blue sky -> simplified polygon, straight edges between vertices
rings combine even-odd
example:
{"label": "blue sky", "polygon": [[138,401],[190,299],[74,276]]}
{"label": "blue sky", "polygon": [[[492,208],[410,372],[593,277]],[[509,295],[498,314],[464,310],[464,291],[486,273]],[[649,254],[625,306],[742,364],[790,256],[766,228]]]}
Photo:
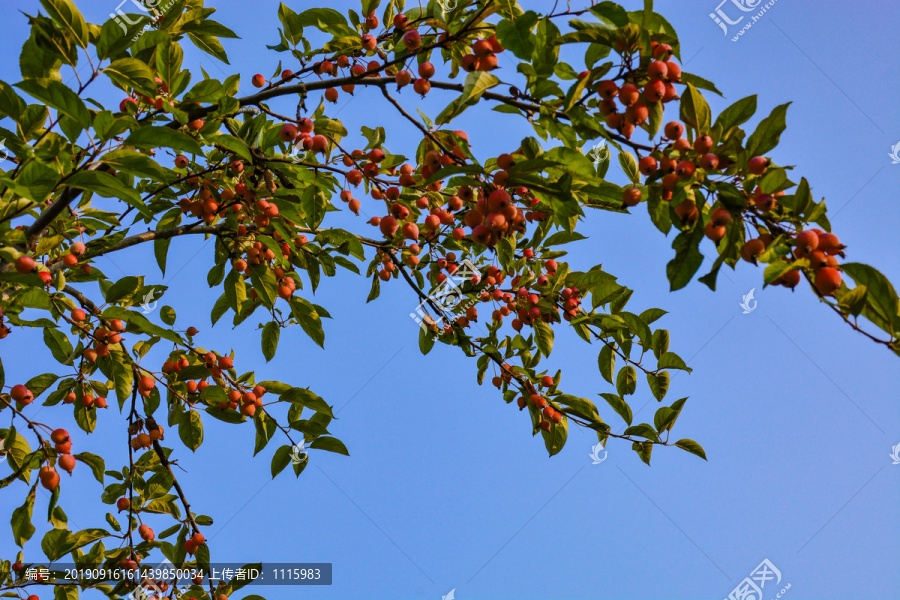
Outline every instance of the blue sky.
{"label": "blue sky", "polygon": [[[315,299],[336,317],[326,323],[325,352],[296,329],[283,332],[278,357],[264,364],[254,319],[236,329],[209,327],[209,309],[219,293],[204,284],[213,244],[184,239],[172,242],[167,277],[161,278],[147,244],[99,263],[111,277],[140,272],[171,287],[164,301],[177,309],[179,326],[197,325],[201,345],[222,350],[235,347],[238,362],[264,379],[281,377],[316,391],[339,411],[331,429],[350,448],[351,458],[316,451],[299,481],[285,474],[272,482],[268,466],[275,444],[253,459],[253,427],[232,427],[206,419],[206,440],[196,454],[177,450],[184,490],[197,511],[215,518],[207,533],[214,562],[332,562],[334,585],[300,590],[307,598],[439,598],[455,588],[456,598],[577,599],[723,598],[766,557],[783,574],[779,586],[766,585],[766,599],[790,583],[785,599],[896,598],[900,592],[900,514],[897,510],[900,470],[887,456],[900,439],[897,358],[856,334],[816,301],[810,290],[761,289],[761,272],[744,263],[721,273],[717,293],[697,283],[670,294],[664,268],[674,251],[639,207],[632,216],[591,212],[582,231],[590,238],[571,247],[573,269],[599,263],[634,290],[632,308],[664,307],[673,348],[695,371],[673,376],[669,398],[690,397],[674,432],[704,445],[708,463],[677,449],[656,449],[649,468],[623,443],[610,442],[607,461],[595,466],[588,457],[595,436],[572,428],[566,450],[549,460],[540,439],[531,439],[527,418],[475,381],[475,364],[455,349],[439,345],[425,358],[418,352],[412,293],[397,281],[383,287],[380,299],[365,305],[370,282],[350,275],[322,282]],[[776,105],[792,100],[786,131],[773,157],[809,179],[816,197],[828,199],[833,229],[848,246],[848,259],[872,264],[900,283],[898,166],[887,155],[898,139],[897,4],[874,0],[854,4],[778,2],[735,43],[709,19],[716,0],[670,0],[655,6],[679,31],[685,70],[715,81],[726,99],[709,97],[714,114],[736,100],[757,92],[760,108],[750,127]],[[281,56],[264,48],[277,40],[277,2],[218,0],[219,19],[244,39],[225,42],[232,68],[186,47],[185,66],[217,77],[238,71],[246,94],[253,73],[271,74]],[[563,369],[563,388],[597,400],[603,418],[617,426],[622,422],[595,395],[610,389],[596,369],[596,350],[567,332],[559,334],[548,367]],[[329,111],[344,121],[354,140],[361,124],[388,124],[388,148],[410,154],[419,138],[380,98],[360,92]],[[453,124],[469,132],[475,153],[484,158],[513,150],[531,130],[520,119],[472,108]],[[72,527],[100,526],[99,485],[81,464],[71,479],[64,474],[62,500]],[[0,344],[8,382],[26,381],[50,358],[37,333],[16,332]],[[75,449],[125,458],[120,421],[111,409],[91,438],[76,432]],[[8,1],[0,48],[6,57],[17,57],[26,33],[25,18],[12,7],[35,13],[37,1]],[[434,92],[422,102],[409,91],[400,96],[404,105],[435,115],[451,98]],[[80,2],[89,21],[102,22],[115,3]],[[0,494],[0,512],[8,514],[21,503],[24,485]],[[62,406],[43,409],[37,420],[60,424],[71,420]],[[290,587],[245,588],[275,599],[297,597]],[[335,222],[368,234],[363,218],[340,215]],[[0,62],[0,79],[18,81],[15,60]],[[745,316],[738,303],[754,287],[758,308]],[[42,529],[26,546],[26,557],[37,561]],[[16,549],[3,528],[0,556],[11,557]],[[642,380],[633,404],[636,411],[650,396]],[[552,3],[523,2],[523,7],[547,11]],[[515,68],[510,56],[501,60],[503,77]],[[651,419],[654,400],[635,419]],[[47,499],[42,498],[34,514],[45,514]],[[116,95],[96,94],[111,106]]]}

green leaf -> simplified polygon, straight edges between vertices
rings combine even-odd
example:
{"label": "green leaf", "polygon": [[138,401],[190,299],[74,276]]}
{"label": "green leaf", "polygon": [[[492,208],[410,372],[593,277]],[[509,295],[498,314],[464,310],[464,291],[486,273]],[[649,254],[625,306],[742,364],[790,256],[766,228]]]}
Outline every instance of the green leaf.
{"label": "green leaf", "polygon": [[173,83],[181,68],[183,57],[183,50],[179,44],[170,40],[168,44],[157,48],[156,57],[156,69],[161,79],[171,88]]}
{"label": "green leaf", "polygon": [[278,448],[274,454],[271,464],[271,472],[273,479],[291,462],[292,446],[288,445],[285,445]]}
{"label": "green leaf", "polygon": [[170,306],[166,305],[161,308],[159,314],[162,321],[166,324],[170,326],[174,325],[176,318],[176,314],[174,309]]}
{"label": "green leaf", "polygon": [[254,420],[256,431],[256,437],[254,451],[254,456],[260,452],[268,443],[272,438],[277,430],[278,425],[275,420],[267,416],[266,413],[260,412]]}
{"label": "green leaf", "polygon": [[[24,436],[20,435],[11,427],[5,435],[5,444],[6,454],[10,466],[14,472],[23,469],[19,477],[27,483],[30,479],[31,469],[29,463],[32,457],[32,451],[27,439]],[[12,439],[12,444],[9,443]]]}
{"label": "green leaf", "polygon": [[75,532],[69,540],[70,546],[67,550],[68,553],[105,537],[110,537],[111,534],[107,531],[99,528],[93,528]]}
{"label": "green leaf", "polygon": [[610,393],[601,393],[600,396],[604,398],[617,414],[629,425],[632,423],[633,417],[631,409],[627,402],[620,396]]}
{"label": "green leaf", "polygon": [[275,355],[279,341],[280,331],[280,325],[276,322],[272,321],[265,325],[262,332],[262,350],[267,362],[271,360]]}
{"label": "green leaf", "polygon": [[136,276],[125,276],[118,280],[114,284],[104,291],[104,297],[107,303],[112,304],[125,300],[129,297],[134,295],[140,287],[142,283],[142,279]]}
{"label": "green leaf", "polygon": [[71,0],[41,0],[41,4],[55,23],[64,31],[70,33],[82,48],[87,48],[90,40],[88,28],[83,16]]}
{"label": "green leaf", "polygon": [[656,399],[661,401],[668,391],[670,380],[670,374],[666,371],[661,371],[657,374],[647,373],[647,380],[652,393]]}
{"label": "green leaf", "polygon": [[203,438],[203,429],[201,416],[197,411],[192,409],[182,415],[178,425],[178,430],[179,436],[183,443],[194,452],[202,444]]}
{"label": "green leaf", "polygon": [[776,279],[788,272],[799,268],[796,264],[789,262],[777,260],[767,265],[764,271],[764,284],[769,285]]}
{"label": "green leaf", "polygon": [[74,91],[59,81],[51,79],[27,79],[15,85],[34,98],[63,114],[73,119],[85,129],[89,128],[91,124],[91,117],[83,101]]}
{"label": "green leaf", "polygon": [[334,416],[331,407],[320,397],[306,388],[292,388],[281,395],[281,401],[300,404],[325,415],[333,419]]}
{"label": "green leaf", "polygon": [[292,314],[297,320],[303,330],[317,345],[324,348],[324,331],[322,326],[321,319],[315,309],[307,302],[301,298],[294,298],[291,302]]}
{"label": "green leaf", "polygon": [[538,348],[544,356],[549,356],[553,348],[554,340],[554,331],[550,325],[542,321],[535,321],[533,327]]}
{"label": "green leaf", "polygon": [[693,128],[700,136],[709,133],[711,122],[711,114],[710,109],[705,99],[693,84],[688,84],[682,95],[680,106],[680,115],[682,120]]}
{"label": "green leaf", "polygon": [[256,290],[257,294],[266,306],[272,307],[277,297],[277,282],[273,271],[264,265],[250,265],[250,276],[253,287]]}
{"label": "green leaf", "polygon": [[646,423],[640,423],[640,424],[628,427],[623,433],[623,435],[635,435],[655,441],[659,441],[659,438],[654,428]]}
{"label": "green leaf", "polygon": [[332,437],[318,437],[307,446],[310,448],[317,449],[321,449],[332,452],[349,456],[349,452],[344,444],[336,438]]}
{"label": "green leaf", "polygon": [[625,27],[629,22],[628,14],[622,7],[615,3],[610,1],[604,1],[591,7],[590,12],[599,18],[617,27]]}
{"label": "green leaf", "polygon": [[233,410],[224,410],[216,406],[210,406],[204,410],[213,417],[219,420],[227,423],[236,424],[244,422],[245,419],[241,413]]}
{"label": "green leaf", "polygon": [[74,174],[65,181],[68,186],[91,191],[103,197],[120,199],[137,209],[144,217],[152,219],[154,215],[146,206],[137,192],[132,188],[125,185],[117,178],[108,173],[96,170],[83,170]]}
{"label": "green leaf", "polygon": [[720,113],[715,122],[714,127],[719,130],[720,126],[723,132],[727,132],[730,128],[741,125],[750,119],[755,113],[757,109],[757,95],[751,95],[735,102]]}
{"label": "green leaf", "polygon": [[680,82],[684,84],[690,84],[697,88],[712,91],[720,96],[724,96],[716,87],[713,83],[703,78],[693,74],[682,72]]}
{"label": "green leaf", "polygon": [[863,285],[867,287],[866,298],[866,309],[861,313],[893,336],[896,331],[900,330],[900,304],[897,293],[888,279],[881,273],[872,267],[861,263],[846,263],[840,268],[849,275],[858,286]]}
{"label": "green leaf", "polygon": [[552,399],[558,403],[567,406],[570,412],[580,417],[592,422],[601,421],[599,414],[595,405],[587,399],[565,394],[562,394]]}
{"label": "green leaf", "polygon": [[696,442],[692,440],[688,439],[682,439],[675,442],[675,446],[681,448],[706,460],[707,460],[705,452],[701,446]]}
{"label": "green leaf", "polygon": [[167,181],[173,177],[153,159],[132,149],[126,148],[119,148],[103,155],[100,160],[104,163],[109,165],[119,170],[130,174],[136,177],[162,181]]}
{"label": "green leaf", "polygon": [[608,344],[604,344],[598,355],[598,364],[600,372],[604,379],[611,383],[615,382],[613,378],[615,371],[615,355],[612,346]]}
{"label": "green leaf", "polygon": [[58,375],[51,373],[43,373],[32,378],[25,384],[28,390],[30,390],[35,398],[39,396],[60,378]]}
{"label": "green leaf", "polygon": [[442,125],[449,122],[459,115],[468,107],[478,102],[485,91],[499,84],[500,80],[496,76],[484,71],[473,71],[467,75],[464,85],[464,88],[460,95],[455,99],[439,114],[435,120],[437,125]]}
{"label": "green leaf", "polygon": [[79,596],[79,589],[77,585],[56,585],[54,588],[54,600],[78,600]]}
{"label": "green leaf", "polygon": [[165,127],[155,126],[136,128],[125,142],[127,145],[150,149],[163,147],[181,151],[192,154],[202,154],[202,150],[197,141],[183,132]]}
{"label": "green leaf", "polygon": [[636,370],[632,365],[628,365],[620,369],[616,379],[616,391],[622,396],[630,395],[634,393],[636,388]]}
{"label": "green leaf", "polygon": [[[121,526],[116,518],[110,513],[106,513],[106,519],[108,523],[113,529],[114,531],[119,532],[121,531]],[[166,536],[160,535],[159,537],[162,538]],[[179,525],[174,526],[177,528]]]}
{"label": "green leaf", "polygon": [[674,291],[682,288],[688,284],[702,263],[704,258],[699,249],[699,244],[703,236],[703,229],[696,225],[690,230],[681,232],[675,237],[672,246],[676,251],[676,255],[667,265],[666,271],[670,286],[670,290]]}
{"label": "green leaf", "polygon": [[866,306],[866,300],[868,288],[863,284],[858,284],[856,287],[841,295],[839,299],[839,306],[854,316],[859,316]]}
{"label": "green leaf", "polygon": [[763,119],[758,125],[755,131],[749,137],[746,144],[746,149],[748,157],[760,156],[765,154],[776,147],[779,141],[781,134],[786,127],[786,115],[790,102],[788,102],[773,109],[769,116]]}
{"label": "green leaf", "polygon": [[224,134],[220,134],[209,140],[210,142],[223,147],[243,159],[249,163],[253,160],[251,156],[250,151],[246,143],[242,140],[231,135]]}
{"label": "green leaf", "polygon": [[121,58],[114,61],[107,67],[103,71],[112,81],[127,90],[131,89],[151,98],[157,95],[156,85],[154,80],[155,74],[144,62],[134,58]]}
{"label": "green leaf", "polygon": [[23,505],[17,508],[12,512],[11,523],[13,537],[13,541],[20,547],[24,547],[25,542],[29,540],[35,532],[35,528],[32,523],[32,519],[35,497],[35,488],[33,487],[27,496]]}
{"label": "green leaf", "polygon": [[301,207],[305,215],[306,224],[312,229],[318,228],[324,218],[327,208],[328,203],[325,195],[319,192],[318,188],[314,185],[310,185],[305,189],[301,199]]}
{"label": "green leaf", "polygon": [[640,174],[636,157],[630,152],[624,150],[619,152],[618,159],[625,173],[633,183],[640,183]]}
{"label": "green leaf", "polygon": [[634,441],[631,448],[636,451],[642,461],[649,466],[653,447],[653,443],[648,441],[639,443]]}
{"label": "green leaf", "polygon": [[532,30],[539,20],[538,15],[530,10],[512,20],[503,19],[496,25],[496,33],[498,41],[518,58],[526,61],[530,61],[534,48],[534,36]]}
{"label": "green leaf", "polygon": [[94,454],[87,452],[81,452],[83,453],[73,454],[74,458],[88,465],[97,481],[102,484],[104,480],[105,462],[103,458]]}
{"label": "green leaf", "polygon": [[41,548],[46,556],[52,561],[60,558],[69,552],[74,544],[73,536],[70,531],[63,529],[54,529],[47,532],[44,536],[41,542]]}
{"label": "green leaf", "polygon": [[648,134],[648,138],[654,138],[657,134],[662,126],[664,115],[664,107],[662,102],[650,102],[648,108],[649,115],[648,120],[645,126]]}
{"label": "green leaf", "polygon": [[69,364],[71,356],[73,352],[73,348],[69,340],[65,334],[59,330],[54,328],[45,328],[43,336],[45,345],[46,345],[55,359],[62,364]]}
{"label": "green leaf", "polygon": [[125,360],[121,351],[117,350],[111,350],[109,356],[111,363],[111,367],[118,404],[121,409],[130,398],[132,391],[133,374],[132,367]]}
{"label": "green leaf", "polygon": [[549,432],[541,429],[541,433],[549,456],[553,456],[561,451],[566,442],[568,434],[568,420],[563,414],[563,420],[558,424],[553,424]]}
{"label": "green leaf", "polygon": [[425,327],[419,327],[419,348],[423,355],[427,355],[433,347],[435,343],[435,336]]}
{"label": "green leaf", "polygon": [[664,310],[659,308],[649,308],[641,313],[639,316],[642,321],[649,325],[663,316],[668,312]]}
{"label": "green leaf", "polygon": [[632,332],[640,338],[641,346],[645,349],[650,349],[651,345],[652,335],[649,326],[638,316],[632,313],[625,311],[620,311],[619,315],[628,325]]}
{"label": "green leaf", "polygon": [[226,53],[222,45],[215,36],[197,33],[188,32],[188,37],[198,49],[228,64],[230,64]]}
{"label": "green leaf", "polygon": [[685,362],[676,354],[672,352],[665,352],[658,360],[657,369],[678,369],[686,371],[690,373],[692,369],[686,366]]}

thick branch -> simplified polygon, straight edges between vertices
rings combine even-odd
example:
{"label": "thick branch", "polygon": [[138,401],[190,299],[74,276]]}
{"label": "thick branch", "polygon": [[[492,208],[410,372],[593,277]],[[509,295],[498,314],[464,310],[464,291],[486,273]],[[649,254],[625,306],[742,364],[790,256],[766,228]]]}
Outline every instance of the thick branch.
{"label": "thick branch", "polygon": [[[131,236],[125,238],[113,246],[101,249],[94,253],[89,254],[86,258],[94,258],[146,242],[167,239],[184,235],[195,234],[220,236],[234,231],[223,224],[215,225],[199,224],[195,223],[164,230],[149,231]],[[356,236],[363,245],[380,248],[385,246],[390,242],[376,240],[362,236]],[[331,229],[314,229],[298,226],[295,230],[299,233],[307,233],[313,235],[327,233]],[[254,226],[247,226],[248,231],[254,231],[258,229]],[[82,296],[79,300],[83,303],[88,300]],[[67,285],[66,290],[70,290]]]}
{"label": "thick branch", "polygon": [[[54,203],[43,212],[39,216],[31,226],[26,230],[26,242],[25,247],[30,248],[39,238],[43,232],[82,192],[80,189],[67,186]],[[86,170],[106,171],[110,170],[110,166],[104,163],[98,162],[94,162],[87,166]]]}

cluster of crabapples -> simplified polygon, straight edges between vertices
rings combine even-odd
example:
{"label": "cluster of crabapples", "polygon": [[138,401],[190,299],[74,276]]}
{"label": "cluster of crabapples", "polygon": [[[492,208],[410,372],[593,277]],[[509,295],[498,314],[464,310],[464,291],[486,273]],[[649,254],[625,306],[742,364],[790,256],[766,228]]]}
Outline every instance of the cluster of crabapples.
{"label": "cluster of crabapples", "polygon": [[[59,428],[51,432],[50,437],[57,455],[56,464],[61,468],[71,475],[76,465],[76,459],[71,453],[72,445],[72,441],[67,430]],[[46,464],[40,468],[38,474],[41,485],[49,491],[55,490],[59,484],[60,480],[59,474],[53,464]]]}
{"label": "cluster of crabapples", "polygon": [[[135,93],[123,99],[119,105],[119,111],[126,114],[135,115],[143,113],[153,113],[162,114],[170,111],[166,106],[173,104],[174,98],[167,84],[160,77],[155,77],[154,80],[157,87],[157,94],[152,97]],[[188,130],[195,132],[201,130],[206,124],[205,120],[201,118],[189,120],[185,125]]]}
{"label": "cluster of crabapples", "polygon": [[[397,183],[386,188],[379,184],[371,187],[372,199],[386,202],[388,215],[372,217],[368,223],[379,228],[383,236],[394,239],[398,234],[416,246],[422,237],[427,241],[436,241],[442,228],[452,229],[451,234],[458,241],[468,237],[473,243],[493,248],[503,236],[511,232],[525,232],[527,222],[541,221],[547,218],[547,214],[532,209],[540,202],[526,187],[505,188],[509,175],[509,169],[515,165],[515,157],[509,154],[501,154],[496,161],[496,169],[492,176],[492,184],[474,188],[467,185],[460,186],[454,194],[428,194],[427,192],[441,192],[443,181],[437,181],[424,185],[435,173],[461,159],[463,151],[455,144],[446,152],[434,149],[424,153],[421,165],[417,168],[408,163],[396,168],[383,169],[387,175],[394,176],[399,172]],[[346,173],[348,185],[356,187],[365,179],[374,180],[382,170],[378,164],[386,157],[383,150],[376,148],[366,153],[358,149],[344,156],[344,164],[359,166]],[[417,223],[417,215],[401,199],[401,188],[425,189],[426,194],[419,196],[413,203],[418,213],[427,213],[422,223]],[[348,188],[341,192],[340,197],[354,213],[358,214],[361,204]],[[467,133],[454,130],[452,137],[468,141]],[[413,257],[411,266],[417,264]],[[414,249],[412,255],[418,254]]]}
{"label": "cluster of crabapples", "polygon": [[157,94],[153,97],[146,96],[141,94],[135,94],[124,99],[120,102],[119,107],[120,112],[135,114],[149,110],[153,110],[161,112],[166,112],[164,108],[165,103],[172,100],[168,85],[158,77],[155,77],[155,83],[157,87]]}
{"label": "cluster of crabapples", "polygon": [[[255,189],[244,177],[244,164],[236,159],[229,166],[230,173],[236,177],[235,181],[221,186],[207,179],[194,182],[196,189],[192,196],[179,200],[178,204],[182,212],[202,219],[205,223],[210,224],[221,218],[227,217],[235,219],[235,235],[231,244],[232,268],[247,275],[255,264],[273,268],[277,281],[277,293],[282,298],[289,299],[297,288],[296,278],[274,264],[277,258],[290,260],[292,247],[279,231],[269,228],[272,220],[280,216],[279,206],[263,195],[274,193],[276,187],[274,182],[266,182],[266,188]],[[301,133],[294,124],[282,127],[282,139],[299,144],[305,143],[307,133],[312,131],[311,119],[300,119]],[[309,241],[305,235],[298,235],[292,240],[295,247],[301,247]],[[176,168],[187,168],[189,163],[185,156],[177,156],[175,160]],[[319,137],[327,148],[327,140],[322,136],[312,136],[310,143],[317,149]],[[248,293],[253,300],[259,298],[256,290],[250,289]],[[292,222],[285,219],[284,224],[292,229],[297,226]],[[307,122],[311,129],[305,130]]]}
{"label": "cluster of crabapples", "polygon": [[80,262],[80,257],[87,251],[84,242],[78,241],[73,243],[67,248],[60,251],[58,258],[39,263],[32,256],[26,255],[19,256],[15,263],[15,268],[18,273],[23,274],[36,273],[46,287],[52,283],[53,277],[49,267],[58,264],[65,269],[72,269],[79,267],[82,272],[89,274],[93,270],[90,264]]}
{"label": "cluster of crabapples", "polygon": [[[539,321],[547,323],[559,322],[561,316],[568,321],[578,315],[581,302],[579,290],[574,287],[565,288],[557,293],[551,293],[549,288],[550,280],[556,273],[559,264],[552,259],[541,262],[534,260],[534,250],[525,249],[522,255],[528,267],[522,275],[514,274],[510,279],[511,291],[503,291],[500,286],[507,280],[507,274],[495,266],[489,266],[484,273],[471,274],[468,280],[472,288],[466,291],[474,295],[463,307],[466,311],[455,318],[455,324],[465,329],[478,320],[478,303],[492,303],[491,321],[499,326],[504,322],[504,318],[512,315],[511,326],[516,331],[521,331],[524,326],[530,326]],[[435,285],[440,285],[450,276],[457,274],[460,267],[455,253],[449,252],[444,256],[434,261],[430,277]],[[383,279],[389,279],[394,269],[391,258],[387,256],[381,260],[385,265],[379,276]],[[452,331],[452,325],[446,322],[441,329],[436,322],[427,321],[425,325],[433,331],[448,334]],[[417,245],[413,245],[410,251],[418,251]],[[531,282],[527,285],[521,285],[522,280]],[[407,260],[418,258],[411,254]],[[414,260],[409,264],[419,264]]]}
{"label": "cluster of crabapples", "polygon": [[[233,358],[229,356],[219,356],[212,352],[200,354],[203,366],[208,370],[215,383],[210,383],[206,378],[182,380],[179,376],[180,371],[192,365],[186,356],[173,356],[162,364],[162,371],[168,378],[170,388],[181,390],[181,384],[186,394],[185,399],[190,404],[194,404],[198,399],[198,395],[211,385],[216,385],[223,388],[228,400],[216,402],[218,408],[225,410],[239,410],[245,416],[252,418],[263,404],[262,400],[267,391],[265,387],[258,385],[252,387],[228,387],[222,376],[233,368]],[[156,381],[151,377],[146,377],[148,384]]]}
{"label": "cluster of crabapples", "polygon": [[[164,428],[157,424],[141,423],[129,432],[133,436],[130,440],[130,445],[133,450],[148,449],[158,440],[164,440]],[[146,382],[142,382],[138,383],[141,390],[146,389]],[[140,430],[146,428],[146,432]]]}
{"label": "cluster of crabapples", "polygon": [[[380,35],[370,33],[378,27],[379,19],[372,12],[365,20],[364,32],[359,39],[359,48],[349,56],[345,54],[335,54],[311,65],[311,72],[320,77],[329,76],[333,78],[350,76],[355,78],[386,76],[393,77],[398,90],[411,84],[415,92],[423,96],[431,90],[430,78],[435,74],[435,66],[429,62],[420,62],[413,73],[404,60],[380,62],[388,57],[378,46],[389,39],[393,40],[395,46],[405,51],[405,57],[413,56],[426,45],[433,43],[442,48],[449,48],[452,41],[446,31],[437,37],[427,33],[423,35],[403,13],[394,16],[392,29],[387,29]],[[498,54],[505,50],[494,34],[488,38],[475,40],[459,62],[462,69],[468,72],[495,70],[498,66]],[[261,74],[255,74],[251,79],[252,86],[259,88],[286,83],[298,76],[291,70],[282,70],[275,81],[269,81]],[[336,86],[324,90],[324,100],[336,104],[340,94]],[[340,87],[344,93],[353,94],[356,85],[352,83],[343,83]]]}
{"label": "cluster of crabapples", "polygon": [[[540,415],[539,428],[544,431],[550,431],[552,425],[561,423],[563,419],[563,414],[554,408],[543,395],[542,396],[530,381],[522,388],[523,395],[517,398],[516,402],[520,412],[526,408],[536,412]],[[493,378],[493,384],[499,388],[504,384],[512,381],[512,371],[509,365],[502,364],[502,374]],[[557,385],[552,376],[546,375],[539,380],[539,385],[546,390]]]}
{"label": "cluster of crabapples", "polygon": [[[633,72],[631,81],[627,81],[620,86],[613,80],[600,80],[595,89],[601,99],[598,105],[598,110],[605,118],[607,127],[620,133],[630,139],[636,128],[649,120],[649,110],[647,103],[666,103],[680,98],[673,84],[681,81],[681,67],[672,60],[672,49],[669,45],[652,42],[652,56],[654,60],[649,63],[645,73]],[[620,112],[615,100],[617,99],[624,109]],[[583,72],[580,77],[589,77],[589,72]]]}
{"label": "cluster of crabapples", "polygon": [[[420,211],[429,211],[421,227],[416,222],[415,217],[403,203],[393,202],[389,208],[389,214],[382,217],[374,217],[369,221],[373,226],[377,226],[385,237],[394,238],[399,231],[403,238],[416,244],[422,236],[427,241],[435,241],[442,227],[452,228],[452,236],[459,241],[468,237],[471,241],[482,246],[494,247],[503,236],[511,232],[525,232],[526,221],[543,220],[546,215],[525,210],[538,202],[525,188],[518,188],[511,193],[504,189],[490,189],[478,188],[477,192],[468,186],[461,186],[455,194],[446,199],[422,196],[416,200],[415,205]],[[388,199],[399,199],[399,189],[388,187]]]}
{"label": "cluster of crabapples", "polygon": [[[638,169],[644,177],[664,172],[660,180],[663,200],[670,201],[677,184],[692,180],[699,173],[712,174],[731,167],[731,161],[717,150],[714,140],[708,135],[699,135],[692,144],[684,136],[684,126],[675,120],[664,126],[665,145],[661,145],[638,161]],[[793,255],[794,259],[808,259],[815,288],[823,296],[831,295],[840,287],[842,279],[838,267],[837,255],[843,255],[844,246],[835,234],[816,229],[810,229],[788,234],[788,241],[794,245]],[[704,227],[704,235],[717,244],[727,235],[727,227],[733,220],[741,218],[740,211],[735,214],[723,205],[713,208]],[[778,210],[778,200],[785,192],[765,193],[758,186],[747,196],[745,210],[756,216],[764,216]],[[757,259],[769,246],[774,238],[770,233],[763,233],[741,245],[740,255],[744,260],[755,264]],[[699,220],[701,215],[693,199],[687,198],[674,207],[675,215],[685,224],[691,226]],[[766,157],[756,156],[748,160],[747,171],[751,176],[763,176],[770,164]],[[774,280],[773,284],[793,288],[800,282],[801,274],[799,270],[791,270]],[[642,201],[642,190],[636,187],[628,187],[623,190],[623,203],[630,208]]]}
{"label": "cluster of crabapples", "polygon": [[[231,174],[235,177],[234,181],[221,187],[214,182],[207,179],[198,180],[196,176],[187,179],[188,187],[192,189],[191,195],[178,201],[178,205],[183,214],[188,214],[201,219],[207,224],[211,224],[219,218],[232,214],[238,222],[249,222],[261,229],[269,225],[271,219],[279,215],[279,208],[264,198],[259,198],[260,194],[267,196],[276,190],[274,183],[266,182],[267,187],[258,190],[244,180],[244,163],[239,160],[233,160],[228,167]],[[177,155],[174,162],[176,168],[186,169],[191,165],[185,156]],[[243,231],[246,233],[246,224]]]}
{"label": "cluster of crabapples", "polygon": [[[818,293],[823,296],[830,296],[841,287],[842,279],[837,256],[843,256],[844,246],[836,234],[825,232],[820,229],[806,229],[790,235],[789,240],[793,246],[792,257],[797,260],[807,260],[810,279]],[[740,251],[741,258],[749,262],[755,262],[757,257],[765,251],[773,239],[772,234],[764,233],[758,237],[746,241]],[[801,270],[794,269],[786,272],[772,281],[772,285],[779,285],[789,288],[797,287],[801,279]]]}
{"label": "cluster of crabapples", "polygon": [[[649,177],[655,174],[662,174],[660,181],[662,189],[661,198],[666,201],[671,200],[675,189],[679,182],[686,182],[695,178],[699,169],[704,173],[712,173],[729,167],[730,163],[727,157],[717,155],[715,143],[709,135],[700,135],[692,143],[684,137],[684,127],[680,122],[671,121],[663,128],[666,144],[660,144],[649,154],[640,158],[638,162],[638,169],[642,175]],[[682,222],[691,225],[699,219],[700,214],[693,200],[688,198],[674,207],[675,213]],[[641,189],[636,187],[626,187],[623,191],[622,201],[628,208],[637,205],[643,198]],[[706,236],[717,242],[726,234],[724,225],[707,225]]]}
{"label": "cluster of crabapples", "polygon": [[[232,253],[235,257],[231,263],[234,270],[249,275],[252,265],[263,265],[270,268],[276,279],[278,297],[288,301],[296,291],[297,283],[296,275],[288,272],[280,266],[274,266],[276,255],[274,251],[263,243],[258,237],[256,239],[245,237],[235,240],[232,249]],[[291,250],[278,231],[274,231],[272,234],[275,241],[279,246],[282,258],[289,261],[291,254]],[[294,243],[298,248],[309,242],[305,235],[299,235],[294,239]],[[259,298],[256,289],[250,288],[248,292],[249,297],[255,300]],[[246,235],[246,227],[238,226],[238,236]]]}

